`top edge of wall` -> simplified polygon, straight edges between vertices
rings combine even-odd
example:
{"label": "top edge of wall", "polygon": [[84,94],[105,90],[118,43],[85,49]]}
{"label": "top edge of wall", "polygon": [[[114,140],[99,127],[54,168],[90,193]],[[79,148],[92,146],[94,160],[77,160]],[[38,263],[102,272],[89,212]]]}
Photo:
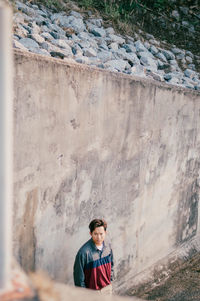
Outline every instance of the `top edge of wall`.
{"label": "top edge of wall", "polygon": [[150,85],[154,85],[156,87],[164,88],[164,89],[176,91],[180,93],[181,92],[185,94],[195,95],[200,96],[200,91],[193,90],[188,88],[180,87],[174,85],[161,82],[148,78],[142,78],[138,76],[130,75],[127,74],[114,72],[96,67],[92,67],[88,65],[78,63],[73,60],[69,58],[69,59],[62,60],[57,58],[49,57],[17,49],[14,49],[14,57],[21,56],[28,58],[32,58],[36,60],[37,61],[42,61],[60,65],[64,65],[66,66],[75,68],[79,70],[87,70],[90,72],[99,73],[103,73],[109,75],[114,78],[120,78],[127,79],[131,80],[135,82],[139,82],[146,86]]}

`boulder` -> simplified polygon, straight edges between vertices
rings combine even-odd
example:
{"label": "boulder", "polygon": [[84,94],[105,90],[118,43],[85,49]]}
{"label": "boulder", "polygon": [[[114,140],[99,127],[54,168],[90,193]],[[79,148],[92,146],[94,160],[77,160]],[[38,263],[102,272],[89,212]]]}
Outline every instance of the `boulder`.
{"label": "boulder", "polygon": [[89,31],[95,36],[98,37],[105,37],[106,35],[106,31],[102,28],[94,27],[94,28]]}
{"label": "boulder", "polygon": [[125,70],[126,66],[127,66],[127,62],[121,59],[117,60],[111,60],[105,63],[105,67],[110,67],[116,69],[117,71],[121,71]]}
{"label": "boulder", "polygon": [[39,44],[37,42],[30,38],[21,38],[19,42],[25,47],[28,49],[31,48],[39,48]]}

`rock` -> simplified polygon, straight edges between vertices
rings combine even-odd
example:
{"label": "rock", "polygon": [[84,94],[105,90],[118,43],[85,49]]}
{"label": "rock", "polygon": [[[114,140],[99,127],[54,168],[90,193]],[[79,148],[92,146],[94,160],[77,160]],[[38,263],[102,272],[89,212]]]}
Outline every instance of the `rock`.
{"label": "rock", "polygon": [[168,59],[166,60],[174,60],[175,58],[175,56],[171,51],[163,49],[162,51],[161,49],[162,54]]}
{"label": "rock", "polygon": [[72,41],[76,42],[80,42],[80,40],[76,34],[72,34],[70,38]]}
{"label": "rock", "polygon": [[24,18],[25,20],[26,15],[23,14],[18,12],[19,13],[15,13],[13,16],[13,22],[14,26],[15,24],[19,25],[20,23],[23,24],[24,22]]}
{"label": "rock", "polygon": [[134,65],[137,64],[139,65],[140,64],[140,60],[139,59],[135,53],[126,53],[125,59],[131,64],[132,67]]}
{"label": "rock", "polygon": [[39,7],[38,6],[33,4],[32,7],[34,9],[39,9]]}
{"label": "rock", "polygon": [[110,67],[116,69],[118,71],[122,71],[126,68],[127,64],[128,63],[121,59],[119,60],[111,60],[105,63],[105,67]]}
{"label": "rock", "polygon": [[150,50],[150,52],[154,55],[155,55],[159,52],[157,48],[156,47],[152,45],[149,50]]}
{"label": "rock", "polygon": [[78,42],[78,44],[82,49],[85,48],[90,48],[90,42],[86,40],[84,41],[85,40]]}
{"label": "rock", "polygon": [[46,12],[42,10],[39,9],[35,10],[35,13],[42,16],[42,17],[47,18],[48,16],[47,12]]}
{"label": "rock", "polygon": [[96,57],[97,55],[96,51],[92,48],[83,48],[83,52],[84,56],[91,57]]}
{"label": "rock", "polygon": [[99,49],[102,50],[109,50],[108,46],[104,43],[103,43],[99,45]]}
{"label": "rock", "polygon": [[146,34],[147,39],[151,40],[150,39],[154,40],[154,36],[150,34],[146,33]]}
{"label": "rock", "polygon": [[182,65],[186,68],[186,64],[185,66],[186,62],[185,58],[184,57],[181,61]]}
{"label": "rock", "polygon": [[133,37],[127,36],[126,35],[127,43],[134,45],[135,39]]}
{"label": "rock", "polygon": [[172,59],[173,60],[169,60],[169,64],[172,65],[177,66],[178,65],[176,60]]}
{"label": "rock", "polygon": [[88,57],[88,63],[92,66],[96,66],[101,63],[99,59],[96,57]]}
{"label": "rock", "polygon": [[80,46],[76,44],[72,46],[72,52],[75,56],[76,55],[82,56],[83,52]]}
{"label": "rock", "polygon": [[50,43],[46,41],[46,42],[43,43],[42,42],[41,47],[46,50],[50,53],[51,52],[59,52],[60,50],[60,48],[54,45],[53,45]]}
{"label": "rock", "polygon": [[160,45],[160,42],[154,39],[150,39],[149,42],[151,44],[158,46]]}
{"label": "rock", "polygon": [[179,53],[176,57],[177,60],[181,60],[185,58],[185,54],[183,53]]}
{"label": "rock", "polygon": [[59,26],[56,24],[51,24],[53,23],[49,24],[48,25],[49,30],[59,34],[62,36],[65,36],[66,32]]}
{"label": "rock", "polygon": [[31,48],[39,48],[39,46],[37,42],[32,39],[28,38],[21,38],[19,42],[25,47],[28,49]]}
{"label": "rock", "polygon": [[50,32],[49,27],[48,27],[45,25],[41,25],[40,27],[42,32],[48,32],[49,33]]}
{"label": "rock", "polygon": [[125,49],[124,48],[120,48],[116,51],[115,52],[114,54],[117,55],[117,58],[122,59],[126,59],[127,55],[127,53]]}
{"label": "rock", "polygon": [[48,23],[45,19],[44,17],[38,15],[38,16],[34,18],[35,21],[37,25],[41,26],[42,25],[47,25]]}
{"label": "rock", "polygon": [[39,34],[40,32],[40,28],[36,23],[35,21],[32,23],[27,24],[29,25],[31,29],[30,32],[32,34]]}
{"label": "rock", "polygon": [[119,44],[120,45],[124,44],[125,43],[125,39],[124,39],[119,36],[112,34],[108,34],[108,37],[111,42],[115,42]]}
{"label": "rock", "polygon": [[88,32],[81,32],[77,34],[77,37],[81,40],[87,40],[91,39],[90,34],[89,36]]}
{"label": "rock", "polygon": [[129,44],[125,44],[122,46],[126,51],[128,53],[133,53],[131,52],[135,53],[136,51],[136,49],[134,45]]}
{"label": "rock", "polygon": [[168,81],[172,79],[172,73],[168,73],[164,75],[164,79]]}
{"label": "rock", "polygon": [[92,18],[94,19],[89,19],[89,22],[97,27],[101,27],[103,23],[103,20],[101,19],[96,19]]}
{"label": "rock", "polygon": [[[78,19],[74,18],[68,25],[65,25],[66,28],[73,28],[76,33],[82,32],[86,29],[85,24],[84,24],[82,19]],[[73,17],[72,15],[71,17]]]}
{"label": "rock", "polygon": [[194,58],[194,56],[190,51],[186,51],[186,55],[192,57],[190,58]]}
{"label": "rock", "polygon": [[41,32],[41,38],[42,36],[45,40],[49,41],[52,41],[54,39],[52,35],[51,34],[47,32],[43,32],[42,34]]}
{"label": "rock", "polygon": [[180,80],[178,78],[174,77],[172,78],[167,82],[171,84],[176,85],[180,83]]}
{"label": "rock", "polygon": [[137,52],[143,52],[144,50],[144,52],[148,50],[144,47],[144,46],[140,40],[139,40],[135,42],[135,45],[134,43]]}
{"label": "rock", "polygon": [[26,29],[28,33],[31,33],[31,27],[26,25],[26,24],[21,25]]}
{"label": "rock", "polygon": [[50,56],[49,52],[44,49],[36,48],[30,48],[29,51],[33,53],[41,55]]}
{"label": "rock", "polygon": [[75,11],[71,11],[70,15],[76,18],[83,19],[82,15],[79,13]]}
{"label": "rock", "polygon": [[134,65],[131,69],[131,74],[142,77],[146,77],[146,68],[140,65]]}
{"label": "rock", "polygon": [[13,36],[13,40],[19,41],[20,40],[19,36],[18,36],[14,34]]}
{"label": "rock", "polygon": [[167,64],[163,62],[159,59],[157,61],[158,69],[161,70],[162,70],[168,67],[168,64]]}
{"label": "rock", "polygon": [[102,62],[104,63],[112,59],[112,53],[109,51],[102,51],[98,53],[97,56],[101,61]]}
{"label": "rock", "polygon": [[73,16],[67,16],[60,13],[59,14],[55,14],[52,16],[51,17],[52,22],[58,25],[63,28],[71,28],[77,33],[78,33],[85,30],[86,29],[85,24],[84,24],[82,19],[78,18],[76,18]]}
{"label": "rock", "polygon": [[150,70],[147,70],[146,72],[147,76],[151,76],[154,80],[160,81],[164,81],[163,75],[156,73]]}
{"label": "rock", "polygon": [[64,59],[65,56],[62,52],[58,51],[51,51],[50,53],[52,57],[57,57],[63,59]]}
{"label": "rock", "polygon": [[112,34],[116,33],[115,32],[113,28],[111,27],[105,29],[107,35]]}
{"label": "rock", "polygon": [[45,43],[45,40],[41,35],[37,34],[32,34],[27,36],[32,39],[38,43],[39,44],[43,43],[44,41]]}
{"label": "rock", "polygon": [[84,64],[88,64],[89,63],[89,59],[86,57],[82,57],[84,56],[75,58],[75,61],[78,63]]}
{"label": "rock", "polygon": [[186,56],[185,58],[186,62],[191,63],[193,62],[193,60],[190,56]]}
{"label": "rock", "polygon": [[28,34],[28,32],[22,25],[18,24],[18,26],[14,28],[14,31],[17,36],[22,37],[26,37]]}
{"label": "rock", "polygon": [[112,43],[107,47],[110,49],[114,51],[117,51],[119,48],[118,43],[114,42]]}
{"label": "rock", "polygon": [[150,68],[152,70],[157,70],[157,64],[155,60],[151,57],[150,57],[148,53],[143,52],[140,58],[140,60],[141,64],[145,66]]}
{"label": "rock", "polygon": [[106,35],[106,31],[102,28],[96,28],[98,27],[94,28],[90,31],[94,36],[101,37],[105,37]]}
{"label": "rock", "polygon": [[28,51],[28,49],[22,44],[18,41],[14,40],[13,41],[13,47],[19,49],[20,49],[24,51]]}
{"label": "rock", "polygon": [[181,53],[185,54],[184,53],[181,49],[175,47],[170,50],[176,55]]}
{"label": "rock", "polygon": [[26,5],[18,1],[16,1],[16,6],[18,9],[19,10],[26,14],[30,16],[35,16],[36,14],[34,9],[29,7]]}
{"label": "rock", "polygon": [[193,78],[195,74],[195,72],[194,71],[190,69],[186,69],[184,72],[184,75],[189,78]]}
{"label": "rock", "polygon": [[147,50],[149,50],[151,46],[148,42],[145,42],[144,45]]}
{"label": "rock", "polygon": [[72,50],[71,47],[67,44],[68,43],[64,40],[59,39],[61,40],[56,40],[52,41],[52,44],[60,48],[64,49],[67,54],[68,52],[68,55],[72,56],[73,52],[72,54]]}
{"label": "rock", "polygon": [[64,26],[67,24],[68,26],[69,22],[69,17],[65,15],[65,13],[63,12],[61,13],[57,13],[53,14],[50,16],[50,20],[55,24],[59,25]]}
{"label": "rock", "polygon": [[55,32],[50,32],[50,33],[54,39],[59,39],[57,40],[61,39],[61,35],[59,33]]}
{"label": "rock", "polygon": [[194,64],[188,64],[188,68],[194,71],[196,70],[196,68]]}
{"label": "rock", "polygon": [[194,89],[195,86],[192,84],[186,81],[185,80],[184,85],[185,87],[190,89]]}

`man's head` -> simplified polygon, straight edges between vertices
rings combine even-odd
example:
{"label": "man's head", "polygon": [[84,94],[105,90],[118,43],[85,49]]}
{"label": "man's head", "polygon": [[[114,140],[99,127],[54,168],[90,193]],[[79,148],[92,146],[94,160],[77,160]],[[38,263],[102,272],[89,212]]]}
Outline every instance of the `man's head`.
{"label": "man's head", "polygon": [[102,245],[103,242],[105,238],[106,234],[107,224],[105,220],[101,219],[95,219],[91,221],[89,225],[90,233],[91,236],[95,245],[99,246]]}

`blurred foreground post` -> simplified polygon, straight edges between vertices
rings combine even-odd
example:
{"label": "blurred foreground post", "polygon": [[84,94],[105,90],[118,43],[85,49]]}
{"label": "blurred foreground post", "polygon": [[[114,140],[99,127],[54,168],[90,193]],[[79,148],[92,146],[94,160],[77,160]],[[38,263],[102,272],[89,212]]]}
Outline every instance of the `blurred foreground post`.
{"label": "blurred foreground post", "polygon": [[8,287],[10,281],[11,273],[12,242],[12,187],[13,183],[12,176],[12,158],[13,154],[12,149],[12,116],[13,112],[12,107],[12,81],[13,77],[12,72],[12,48],[11,44],[12,32],[12,14],[11,10],[7,4],[1,0],[0,1],[0,291],[2,291]]}

